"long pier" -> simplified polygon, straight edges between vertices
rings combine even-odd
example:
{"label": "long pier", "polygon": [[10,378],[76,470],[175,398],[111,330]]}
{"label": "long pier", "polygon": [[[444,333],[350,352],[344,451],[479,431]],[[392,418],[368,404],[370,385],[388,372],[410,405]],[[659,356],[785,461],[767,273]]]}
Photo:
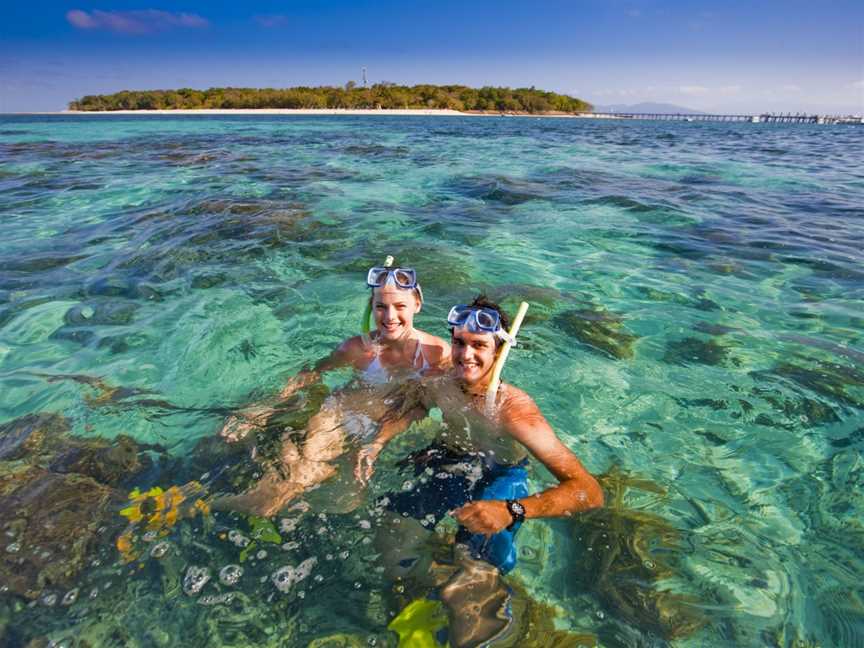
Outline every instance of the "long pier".
{"label": "long pier", "polygon": [[864,124],[864,118],[857,116],[810,115],[801,113],[787,114],[764,113],[759,115],[729,114],[647,113],[629,113],[625,112],[605,113],[593,112],[591,113],[582,113],[583,116],[590,117],[613,119],[621,119],[702,122],[735,122],[758,123],[832,124]]}

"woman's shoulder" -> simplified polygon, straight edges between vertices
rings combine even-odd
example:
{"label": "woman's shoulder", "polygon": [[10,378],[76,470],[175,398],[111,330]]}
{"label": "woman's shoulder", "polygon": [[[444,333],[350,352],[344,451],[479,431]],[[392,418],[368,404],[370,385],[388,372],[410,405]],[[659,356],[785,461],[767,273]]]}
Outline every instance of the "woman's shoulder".
{"label": "woman's shoulder", "polygon": [[370,345],[365,341],[363,337],[358,335],[347,339],[341,343],[336,352],[343,358],[345,362],[352,363],[357,360],[367,357],[371,352]]}
{"label": "woman's shoulder", "polygon": [[423,331],[416,330],[420,337],[421,343],[425,346],[435,347],[440,349],[449,351],[450,346],[448,342],[442,338]]}
{"label": "woman's shoulder", "polygon": [[447,341],[439,337],[419,330],[420,342],[423,346],[423,350],[424,356],[430,364],[435,365],[445,364],[449,363],[450,355],[450,346]]}

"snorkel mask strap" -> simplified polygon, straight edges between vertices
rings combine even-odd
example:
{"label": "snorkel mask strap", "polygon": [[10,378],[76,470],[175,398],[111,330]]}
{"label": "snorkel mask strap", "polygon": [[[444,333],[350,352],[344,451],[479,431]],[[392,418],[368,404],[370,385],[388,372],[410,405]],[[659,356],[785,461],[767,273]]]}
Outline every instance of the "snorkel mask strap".
{"label": "snorkel mask strap", "polygon": [[515,345],[515,339],[529,306],[527,302],[521,302],[509,332],[505,334],[504,342],[499,350],[497,359],[493,367],[493,373],[486,394],[486,410],[487,416],[491,416],[494,410],[496,397],[500,382],[500,378],[503,367],[507,359],[511,346]]}
{"label": "snorkel mask strap", "polygon": [[[367,301],[361,321],[361,336],[364,346],[368,347],[371,343],[371,338],[370,334],[372,327],[372,301],[371,299]],[[392,266],[394,262],[394,257],[388,254],[382,267],[388,268]],[[391,279],[389,276],[387,280]]]}
{"label": "snorkel mask strap", "polygon": [[502,328],[496,331],[495,331],[494,335],[499,338],[502,342],[507,344],[511,347],[517,346],[516,338]]}

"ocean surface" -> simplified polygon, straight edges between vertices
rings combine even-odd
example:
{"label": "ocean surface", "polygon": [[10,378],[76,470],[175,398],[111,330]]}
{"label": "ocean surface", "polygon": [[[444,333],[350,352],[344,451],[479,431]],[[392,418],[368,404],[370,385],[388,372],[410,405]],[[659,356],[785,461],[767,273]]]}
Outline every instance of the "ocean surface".
{"label": "ocean surface", "polygon": [[[523,298],[532,306],[503,377],[531,393],[558,434],[607,488],[607,512],[570,520],[529,521],[520,533],[520,564],[509,578],[525,635],[499,645],[855,647],[864,643],[864,129],[852,126],[772,125],[466,117],[0,116],[0,643],[13,646],[44,637],[57,646],[394,646],[397,638],[386,626],[408,598],[409,584],[388,582],[372,541],[376,525],[371,499],[348,513],[302,506],[270,522],[228,513],[204,514],[192,502],[232,470],[257,470],[248,454],[226,459],[218,432],[230,410],[276,393],[287,378],[357,332],[366,298],[365,270],[389,254],[417,269],[427,300],[416,325],[444,336],[447,309],[483,290],[513,311]],[[135,525],[133,491],[175,486],[175,514]],[[394,464],[418,444],[409,434],[382,457],[373,491],[404,479]],[[535,465],[532,489],[555,482]],[[350,375],[327,376],[330,388],[344,386]],[[526,615],[546,639],[528,636]],[[123,441],[126,456],[105,455]]]}

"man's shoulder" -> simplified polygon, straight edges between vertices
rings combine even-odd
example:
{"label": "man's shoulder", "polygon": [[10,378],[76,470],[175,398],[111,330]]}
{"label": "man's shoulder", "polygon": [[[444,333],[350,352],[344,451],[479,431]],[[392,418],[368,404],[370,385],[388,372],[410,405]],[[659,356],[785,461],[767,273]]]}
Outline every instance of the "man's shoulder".
{"label": "man's shoulder", "polygon": [[500,410],[503,417],[511,419],[538,416],[542,417],[542,414],[533,398],[525,391],[513,385],[506,383],[502,383],[499,388],[501,393]]}
{"label": "man's shoulder", "polygon": [[529,404],[536,407],[536,404],[531,396],[523,390],[509,383],[501,383],[499,389],[502,393],[504,403],[509,403],[512,405],[525,404]]}

